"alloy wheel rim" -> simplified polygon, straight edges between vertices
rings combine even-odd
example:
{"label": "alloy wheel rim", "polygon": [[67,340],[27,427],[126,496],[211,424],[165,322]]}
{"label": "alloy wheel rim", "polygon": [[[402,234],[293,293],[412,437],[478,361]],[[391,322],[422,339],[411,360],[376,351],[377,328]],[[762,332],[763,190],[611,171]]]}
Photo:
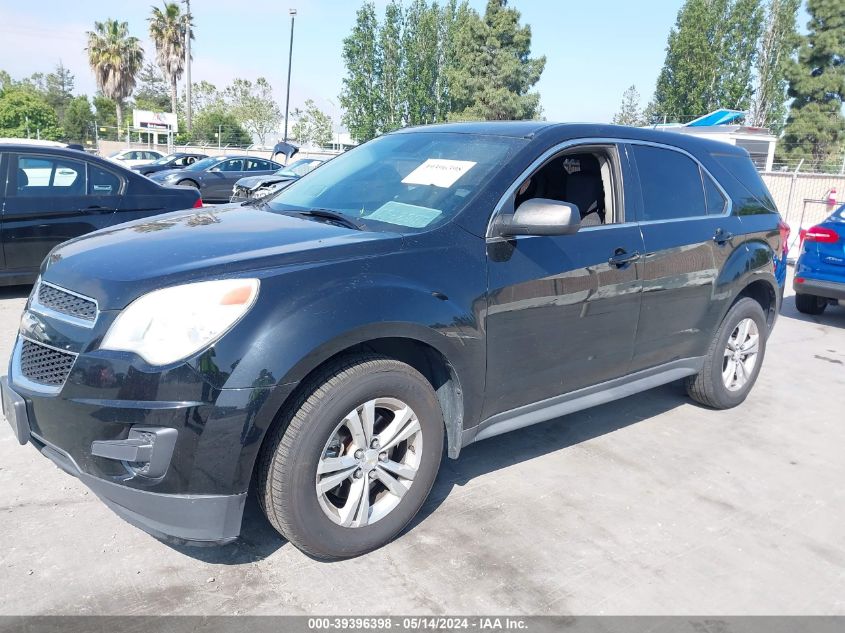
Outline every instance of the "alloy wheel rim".
{"label": "alloy wheel rim", "polygon": [[756,322],[750,318],[745,318],[738,323],[728,339],[723,359],[722,374],[723,383],[729,391],[740,391],[750,380],[758,360],[760,336]]}
{"label": "alloy wheel rim", "polygon": [[315,484],[320,507],[330,520],[343,527],[357,528],[373,524],[382,519],[395,509],[413,484],[421,462],[423,438],[418,417],[409,405],[395,398],[381,397],[365,402],[348,413],[335,428],[325,445],[318,461]]}

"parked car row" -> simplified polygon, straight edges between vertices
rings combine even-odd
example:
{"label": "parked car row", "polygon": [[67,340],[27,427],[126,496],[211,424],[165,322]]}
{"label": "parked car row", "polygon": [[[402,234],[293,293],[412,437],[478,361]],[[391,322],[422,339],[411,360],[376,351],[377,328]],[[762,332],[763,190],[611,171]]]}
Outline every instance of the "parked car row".
{"label": "parked car row", "polygon": [[153,174],[149,177],[154,181],[167,185],[182,185],[194,187],[200,191],[206,202],[228,202],[231,196],[232,188],[238,180],[247,176],[264,176],[272,174],[282,168],[281,164],[265,159],[252,156],[218,156],[205,158],[185,167],[165,170]]}

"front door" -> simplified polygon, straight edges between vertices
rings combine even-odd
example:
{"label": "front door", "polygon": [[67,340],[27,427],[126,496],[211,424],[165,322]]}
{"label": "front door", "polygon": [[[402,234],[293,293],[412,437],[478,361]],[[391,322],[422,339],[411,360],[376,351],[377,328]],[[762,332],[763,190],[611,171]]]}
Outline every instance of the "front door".
{"label": "front door", "polygon": [[[636,262],[643,248],[639,226],[627,221],[623,190],[623,164],[616,146],[572,149],[551,159],[520,186],[514,199],[517,205],[534,191],[537,197],[557,199],[577,204],[582,216],[582,229],[570,236],[529,236],[506,240],[494,238],[487,243],[489,278],[487,326],[487,391],[484,418],[625,375],[630,367],[642,292]],[[593,217],[599,209],[600,220]]]}

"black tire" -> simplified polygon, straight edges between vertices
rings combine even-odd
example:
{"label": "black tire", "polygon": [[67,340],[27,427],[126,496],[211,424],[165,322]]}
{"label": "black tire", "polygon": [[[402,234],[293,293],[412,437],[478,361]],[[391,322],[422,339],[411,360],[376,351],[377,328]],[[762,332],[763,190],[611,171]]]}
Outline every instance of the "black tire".
{"label": "black tire", "polygon": [[187,179],[186,180],[182,180],[176,183],[178,185],[189,186],[194,188],[199,189],[199,186],[195,181]]}
{"label": "black tire", "polygon": [[[734,407],[742,403],[755,383],[764,360],[768,333],[768,328],[763,310],[759,303],[753,299],[745,297],[736,302],[730,309],[719,327],[707,352],[702,370],[697,374],[686,378],[686,387],[688,395],[697,402],[715,409],[726,409]],[[751,318],[756,325],[759,334],[757,358],[756,363],[746,383],[739,390],[732,391],[726,386],[722,376],[728,340],[742,320]]]}
{"label": "black tire", "polygon": [[807,294],[795,294],[795,304],[798,311],[805,314],[814,315],[819,315],[824,312],[828,304],[827,299],[813,295]]}
{"label": "black tire", "polygon": [[[354,557],[378,548],[395,538],[415,516],[430,492],[438,471],[443,450],[444,423],[441,409],[432,386],[417,370],[396,360],[376,355],[359,355],[344,358],[329,365],[307,384],[265,443],[257,468],[258,500],[272,526],[298,548],[314,558],[330,560]],[[318,461],[338,425],[348,413],[371,399],[384,397],[395,398],[408,404],[416,414],[420,424],[422,437],[422,456],[412,484],[393,510],[375,523],[359,527],[343,527],[329,518],[321,507],[315,488]]]}

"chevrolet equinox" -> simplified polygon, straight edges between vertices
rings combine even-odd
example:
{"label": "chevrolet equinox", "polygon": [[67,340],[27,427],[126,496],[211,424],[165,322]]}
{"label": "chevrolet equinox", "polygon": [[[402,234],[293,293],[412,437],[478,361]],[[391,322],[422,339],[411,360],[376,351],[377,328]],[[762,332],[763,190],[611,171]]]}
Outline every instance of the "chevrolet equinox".
{"label": "chevrolet equinox", "polygon": [[782,296],[778,273],[783,261],[785,226],[746,152],[733,146],[660,130],[536,122],[452,124],[406,129],[379,137],[334,159],[266,201],[176,212],[113,227],[64,243],[47,255],[24,312],[2,394],[4,411],[21,444],[30,443],[53,463],[81,480],[120,516],[161,539],[223,544],[238,538],[246,495],[252,486],[272,526],[299,548],[318,559],[344,558],[370,551],[395,538],[417,513],[432,487],[443,453],[455,459],[466,445],[683,378],[691,398],[717,410],[742,404],[758,376]]}

